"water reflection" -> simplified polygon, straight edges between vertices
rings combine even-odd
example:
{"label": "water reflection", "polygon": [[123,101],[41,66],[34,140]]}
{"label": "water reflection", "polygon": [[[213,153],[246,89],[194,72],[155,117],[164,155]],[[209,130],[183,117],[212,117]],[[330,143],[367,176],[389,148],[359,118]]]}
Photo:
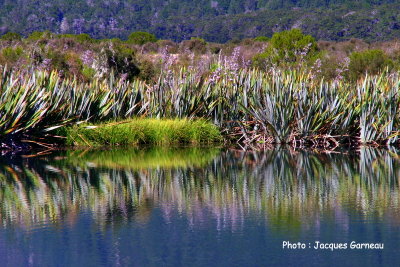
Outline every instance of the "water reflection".
{"label": "water reflection", "polygon": [[188,148],[172,150],[165,149],[94,151],[69,151],[38,158],[16,159],[0,162],[0,219],[4,228],[22,227],[27,230],[34,230],[49,224],[56,227],[61,222],[75,225],[79,213],[90,212],[98,225],[104,229],[111,224],[115,227],[131,221],[146,225],[156,205],[160,209],[165,223],[172,223],[171,214],[176,211],[185,216],[190,227],[200,227],[213,219],[217,230],[226,229],[236,231],[242,228],[246,217],[255,216],[265,220],[273,231],[284,231],[300,232],[311,227],[317,232],[324,220],[335,222],[345,231],[348,227],[350,215],[356,214],[361,220],[384,219],[393,225],[400,225],[399,184],[400,174],[399,153],[395,150],[376,150],[364,148],[357,152],[323,154],[301,151],[278,150],[262,152],[220,151],[216,149],[205,149]]}

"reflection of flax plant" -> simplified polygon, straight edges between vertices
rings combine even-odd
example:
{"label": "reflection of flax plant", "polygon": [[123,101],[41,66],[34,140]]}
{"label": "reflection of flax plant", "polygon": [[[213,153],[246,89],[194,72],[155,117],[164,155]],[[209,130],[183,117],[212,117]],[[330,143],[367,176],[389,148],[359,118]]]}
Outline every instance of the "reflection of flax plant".
{"label": "reflection of flax plant", "polygon": [[[228,227],[233,230],[242,225],[244,216],[250,212],[266,216],[269,223],[276,224],[276,229],[289,225],[297,228],[318,222],[320,214],[331,214],[337,219],[348,218],[350,212],[358,212],[364,216],[369,216],[373,213],[382,216],[390,215],[397,211],[399,206],[399,185],[400,167],[397,150],[389,151],[362,149],[359,157],[351,157],[338,154],[315,154],[307,152],[298,153],[286,151],[270,151],[262,153],[250,152],[222,152],[219,156],[212,160],[214,153],[210,153],[210,161],[203,166],[183,165],[170,165],[162,160],[151,160],[152,157],[174,156],[170,153],[149,151],[150,155],[137,152],[116,151],[107,158],[107,152],[97,162],[91,152],[76,153],[61,161],[49,157],[32,164],[28,161],[23,164],[2,165],[0,179],[0,216],[4,225],[17,224],[28,226],[44,221],[56,221],[61,218],[72,219],[79,211],[90,209],[100,225],[106,224],[112,218],[117,219],[147,221],[153,208],[159,205],[168,220],[171,209],[177,209],[186,214],[189,221],[195,225],[204,221],[204,212],[208,211],[220,227]],[[187,150],[182,152],[178,152],[183,161],[184,153],[189,153],[188,157],[195,161],[196,154],[203,158],[205,154],[200,150]],[[146,168],[145,161],[139,163],[134,157],[148,159],[150,163]],[[154,165],[156,161],[163,165],[158,167]],[[129,160],[123,160],[124,156],[130,156]]]}

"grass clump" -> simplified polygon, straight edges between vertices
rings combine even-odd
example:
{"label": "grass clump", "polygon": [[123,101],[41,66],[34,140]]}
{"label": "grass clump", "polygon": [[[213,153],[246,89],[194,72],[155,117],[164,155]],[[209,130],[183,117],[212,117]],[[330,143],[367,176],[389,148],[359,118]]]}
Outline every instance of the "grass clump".
{"label": "grass clump", "polygon": [[103,146],[136,145],[168,145],[191,144],[203,144],[214,143],[222,141],[221,134],[216,126],[204,120],[168,119],[134,119],[117,122],[105,123],[94,125],[90,124],[76,126],[66,129],[67,145],[96,147]]}

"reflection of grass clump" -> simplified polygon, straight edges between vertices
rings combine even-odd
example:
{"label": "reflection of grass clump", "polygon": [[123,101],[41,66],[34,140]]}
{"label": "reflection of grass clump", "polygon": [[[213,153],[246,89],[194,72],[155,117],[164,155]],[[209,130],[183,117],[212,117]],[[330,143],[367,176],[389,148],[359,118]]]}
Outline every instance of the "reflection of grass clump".
{"label": "reflection of grass clump", "polygon": [[148,119],[135,119],[120,122],[100,124],[95,126],[91,125],[76,126],[67,130],[67,144],[79,146],[134,145],[146,144],[153,145],[167,145],[190,144],[190,143],[197,144],[212,143],[221,141],[221,136],[219,131],[216,126],[203,120],[170,120]]}
{"label": "reflection of grass clump", "polygon": [[195,166],[199,167],[204,165],[211,161],[218,153],[219,149],[215,148],[200,148],[196,147],[178,148],[152,147],[154,148],[142,149],[128,148],[108,150],[79,151],[72,151],[67,157],[69,162],[75,165],[79,165],[84,164],[83,168],[90,163],[97,167],[117,169],[138,169],[159,167],[168,168]]}

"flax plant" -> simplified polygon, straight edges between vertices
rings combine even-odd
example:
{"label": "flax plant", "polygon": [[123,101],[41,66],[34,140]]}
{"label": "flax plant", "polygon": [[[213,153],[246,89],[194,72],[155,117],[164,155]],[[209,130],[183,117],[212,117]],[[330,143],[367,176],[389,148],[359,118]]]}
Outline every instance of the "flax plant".
{"label": "flax plant", "polygon": [[169,70],[161,73],[157,82],[151,84],[138,80],[129,82],[123,79],[116,79],[112,73],[108,79],[96,79],[89,83],[81,83],[74,79],[62,79],[58,72],[35,71],[27,74],[8,70],[4,70],[0,78],[0,139],[5,140],[11,136],[28,135],[40,135],[44,132],[49,132],[68,124],[85,122],[96,123],[101,121],[125,119],[141,117],[160,118],[203,118],[216,124],[227,137],[237,142],[249,144],[272,143],[289,143],[296,145],[335,146],[343,142],[350,142],[360,144],[387,145],[399,144],[399,108],[400,102],[399,89],[400,83],[398,75],[391,75],[384,73],[378,76],[367,76],[357,82],[334,81],[330,82],[314,80],[312,75],[298,71],[284,70],[274,70],[267,73],[254,69],[224,70],[222,66],[218,71],[199,74],[195,70],[182,68],[177,71]]}

